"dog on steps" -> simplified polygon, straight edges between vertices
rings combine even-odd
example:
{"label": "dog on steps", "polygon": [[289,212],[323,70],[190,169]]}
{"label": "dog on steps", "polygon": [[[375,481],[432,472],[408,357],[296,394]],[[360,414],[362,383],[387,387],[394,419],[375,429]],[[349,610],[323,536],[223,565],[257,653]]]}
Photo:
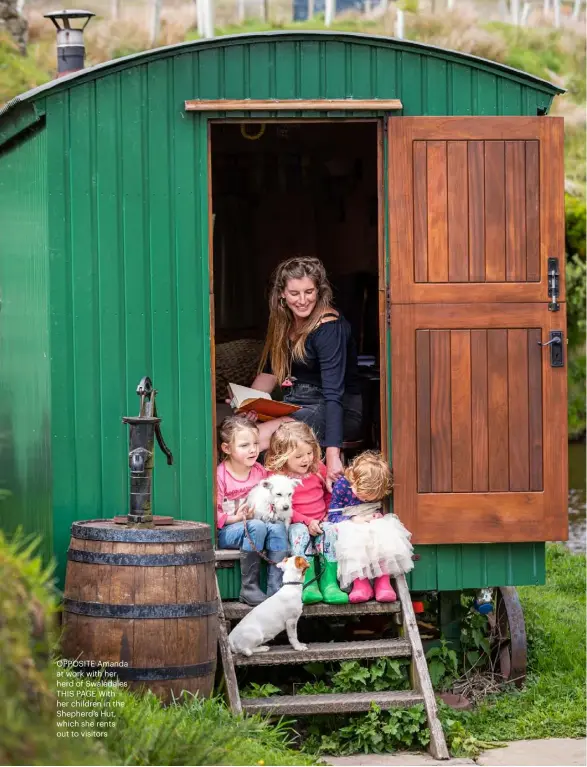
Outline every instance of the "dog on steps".
{"label": "dog on steps", "polygon": [[297,624],[303,608],[302,601],[302,592],[304,575],[309,566],[305,558],[297,556],[286,558],[276,565],[283,571],[283,585],[276,593],[255,607],[244,617],[230,633],[228,640],[232,652],[250,656],[254,653],[267,652],[270,648],[265,643],[278,635],[281,631],[286,630],[289,642],[295,651],[307,650],[307,645],[300,643],[297,636]]}

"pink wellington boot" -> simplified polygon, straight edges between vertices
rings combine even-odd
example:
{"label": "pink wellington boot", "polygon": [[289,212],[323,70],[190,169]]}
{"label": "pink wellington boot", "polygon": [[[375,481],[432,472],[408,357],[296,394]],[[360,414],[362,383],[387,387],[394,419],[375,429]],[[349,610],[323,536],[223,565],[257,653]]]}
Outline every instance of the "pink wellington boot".
{"label": "pink wellington boot", "polygon": [[349,603],[357,603],[366,602],[372,599],[374,595],[373,589],[369,580],[365,578],[361,579],[358,578],[353,581],[353,587],[349,595]]}
{"label": "pink wellington boot", "polygon": [[382,575],[374,579],[375,593],[375,599],[379,602],[393,602],[397,600],[397,595],[391,585],[389,575]]}

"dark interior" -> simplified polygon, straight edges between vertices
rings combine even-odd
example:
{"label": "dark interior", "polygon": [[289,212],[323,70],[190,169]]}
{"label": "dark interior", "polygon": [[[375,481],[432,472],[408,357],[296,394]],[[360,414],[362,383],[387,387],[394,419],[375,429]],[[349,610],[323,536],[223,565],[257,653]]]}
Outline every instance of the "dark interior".
{"label": "dark interior", "polygon": [[378,225],[377,130],[375,122],[345,122],[311,123],[225,123],[212,125],[212,183],[216,365],[217,401],[224,402],[228,380],[250,386],[255,375],[268,320],[267,298],[271,273],[279,262],[294,255],[314,255],[323,261],[334,290],[335,304],[351,324],[359,355],[363,356],[361,368],[365,380],[366,428],[369,446],[378,440],[379,389]]}

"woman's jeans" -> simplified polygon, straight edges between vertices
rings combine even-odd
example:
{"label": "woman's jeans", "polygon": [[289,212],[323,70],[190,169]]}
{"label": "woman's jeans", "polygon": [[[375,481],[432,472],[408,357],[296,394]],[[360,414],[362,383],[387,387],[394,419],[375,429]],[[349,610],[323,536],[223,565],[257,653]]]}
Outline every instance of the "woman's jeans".
{"label": "woman's jeans", "polygon": [[[264,550],[278,552],[287,550],[287,536],[283,522],[268,523],[255,519],[251,519],[246,522],[249,535],[254,544],[256,550],[260,552]],[[250,541],[245,534],[243,521],[227,525],[218,530],[218,540],[219,548],[228,549],[241,549],[248,552],[253,551]]]}
{"label": "woman's jeans", "polygon": [[321,526],[323,530],[322,534],[311,539],[308,527],[303,523],[295,523],[289,526],[289,539],[292,556],[300,556],[308,558],[314,554],[323,554],[329,562],[336,562],[336,551],[337,529],[335,524],[322,521]]}
{"label": "woman's jeans", "polygon": [[[301,406],[300,410],[290,414],[293,419],[306,423],[314,432],[321,445],[324,441],[325,433],[326,404],[322,390],[318,387],[308,383],[295,383],[292,387],[285,389],[284,402]],[[360,394],[344,394],[343,399],[344,420],[343,425],[343,437],[345,441],[352,441],[361,438],[362,422],[362,398]]]}

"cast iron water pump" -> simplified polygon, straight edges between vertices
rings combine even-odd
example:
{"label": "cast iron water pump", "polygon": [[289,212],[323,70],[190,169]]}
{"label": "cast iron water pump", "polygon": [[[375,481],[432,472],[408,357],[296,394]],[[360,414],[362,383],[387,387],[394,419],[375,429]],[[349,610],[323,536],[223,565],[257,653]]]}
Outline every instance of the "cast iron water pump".
{"label": "cast iron water pump", "polygon": [[138,417],[123,417],[123,422],[129,425],[130,502],[127,523],[149,527],[153,526],[152,500],[152,478],[154,462],[154,440],[156,436],[160,449],[167,455],[167,465],[173,465],[173,456],[163,440],[160,428],[161,419],[157,415],[155,400],[156,391],[153,387],[151,379],[146,376],[140,381],[136,391],[140,398],[140,408]]}

